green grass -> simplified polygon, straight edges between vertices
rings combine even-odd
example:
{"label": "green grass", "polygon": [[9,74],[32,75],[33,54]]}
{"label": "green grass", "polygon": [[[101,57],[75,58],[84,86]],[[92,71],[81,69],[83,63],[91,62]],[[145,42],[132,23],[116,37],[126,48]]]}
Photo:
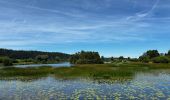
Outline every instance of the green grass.
{"label": "green grass", "polygon": [[0,76],[4,77],[8,77],[9,75],[9,77],[14,76],[32,76],[41,75],[45,75],[49,74],[52,70],[52,68],[50,67],[43,67],[39,68],[41,67],[37,68],[21,68],[7,67],[8,68],[4,68],[0,70]]}
{"label": "green grass", "polygon": [[86,77],[96,79],[106,79],[125,78],[131,78],[136,74],[134,73],[140,72],[154,70],[166,69],[170,69],[170,64],[153,64],[135,63],[121,63],[117,64],[94,64],[78,65],[69,68],[65,67],[59,68],[54,68],[46,66],[42,67],[34,68],[19,68],[9,67],[0,69],[0,76],[1,78],[8,77],[28,77],[26,78],[33,77],[44,77],[49,75],[53,75],[58,78],[82,78]]}

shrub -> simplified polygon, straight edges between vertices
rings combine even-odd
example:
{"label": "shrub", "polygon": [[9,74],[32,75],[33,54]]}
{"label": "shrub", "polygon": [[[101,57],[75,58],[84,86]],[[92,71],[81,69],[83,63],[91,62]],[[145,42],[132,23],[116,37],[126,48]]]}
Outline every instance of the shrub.
{"label": "shrub", "polygon": [[9,66],[13,65],[13,63],[12,59],[8,58],[9,57],[4,57],[2,61],[3,65],[5,66]]}
{"label": "shrub", "polygon": [[153,62],[156,63],[169,63],[170,61],[170,59],[168,57],[164,56],[161,56],[153,58]]}
{"label": "shrub", "polygon": [[148,56],[142,56],[140,57],[139,58],[139,59],[141,62],[148,63],[150,60]]}

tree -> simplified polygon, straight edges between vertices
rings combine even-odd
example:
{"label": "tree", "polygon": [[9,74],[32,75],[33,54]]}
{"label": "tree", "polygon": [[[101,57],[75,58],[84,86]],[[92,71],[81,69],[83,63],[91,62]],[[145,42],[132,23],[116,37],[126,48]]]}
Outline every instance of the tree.
{"label": "tree", "polygon": [[60,57],[56,56],[55,61],[60,62],[61,61]]}
{"label": "tree", "polygon": [[72,55],[70,59],[70,62],[74,64],[99,64],[103,63],[102,59],[100,57],[99,53],[97,52],[85,51],[87,52],[84,51],[80,51],[82,52],[79,52],[75,54]]}
{"label": "tree", "polygon": [[150,60],[156,57],[159,57],[160,55],[158,51],[159,50],[148,50],[148,51],[143,54],[143,55],[139,57],[139,60],[142,62],[148,63],[150,61],[152,61]]}
{"label": "tree", "polygon": [[159,50],[149,50],[145,53],[144,53],[143,57],[144,56],[150,57],[148,58],[150,59],[160,56],[159,52],[157,51]]}
{"label": "tree", "polygon": [[0,57],[0,63],[3,63],[3,57]]}
{"label": "tree", "polygon": [[170,59],[168,57],[164,56],[161,56],[153,58],[153,62],[156,63],[169,63],[170,61]]}
{"label": "tree", "polygon": [[131,58],[129,57],[126,59],[131,60]]}
{"label": "tree", "polygon": [[79,54],[77,53],[75,54],[73,54],[70,59],[70,63],[75,64],[79,59]]}
{"label": "tree", "polygon": [[118,59],[123,62],[124,58],[123,56],[120,56]]}
{"label": "tree", "polygon": [[0,56],[4,56],[8,57],[12,59],[29,59],[30,58],[35,60],[38,55],[48,55],[50,60],[55,60],[56,56],[61,57],[59,58],[66,61],[70,58],[70,54],[61,53],[57,52],[49,52],[35,51],[31,51],[17,50],[3,49],[0,48]]}
{"label": "tree", "polygon": [[111,57],[111,61],[114,61],[114,57]]}
{"label": "tree", "polygon": [[105,57],[103,56],[101,56],[101,60],[104,61],[105,61]]}
{"label": "tree", "polygon": [[36,58],[36,59],[38,62],[47,63],[49,56],[47,55],[38,55]]}
{"label": "tree", "polygon": [[139,59],[141,62],[148,63],[150,60],[148,56],[140,56]]}
{"label": "tree", "polygon": [[167,55],[170,56],[170,50],[169,50]]}

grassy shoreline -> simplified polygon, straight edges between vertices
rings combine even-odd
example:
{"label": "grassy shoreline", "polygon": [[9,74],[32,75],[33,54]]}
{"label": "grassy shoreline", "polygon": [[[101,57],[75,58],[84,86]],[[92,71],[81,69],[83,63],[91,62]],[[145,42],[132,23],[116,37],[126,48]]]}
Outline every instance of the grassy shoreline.
{"label": "grassy shoreline", "polygon": [[47,66],[40,67],[34,68],[33,67],[27,68],[19,68],[11,67],[1,68],[0,71],[0,76],[1,78],[8,77],[8,78],[13,77],[44,77],[50,75],[54,75],[55,77],[62,78],[72,79],[73,78],[86,78],[86,77],[98,79],[108,79],[123,78],[127,78],[125,77],[131,78],[138,72],[146,72],[151,70],[170,69],[170,64],[154,64],[136,63],[116,63],[114,64],[90,64],[80,65],[76,65],[72,67],[65,67],[55,68]]}

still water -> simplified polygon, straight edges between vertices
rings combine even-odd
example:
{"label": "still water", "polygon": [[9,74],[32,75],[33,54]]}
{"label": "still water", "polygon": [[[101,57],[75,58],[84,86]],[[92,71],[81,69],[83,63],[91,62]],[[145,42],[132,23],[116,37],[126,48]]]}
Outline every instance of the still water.
{"label": "still water", "polygon": [[73,65],[68,62],[64,62],[64,63],[50,64],[36,64],[22,65],[15,65],[14,67],[22,68],[31,67],[36,67],[47,66],[56,67],[54,68],[61,67],[71,67]]}
{"label": "still water", "polygon": [[141,72],[136,74],[132,79],[123,81],[113,80],[109,82],[108,80],[106,81],[102,81],[91,79],[80,79],[68,80],[58,79],[52,76],[50,76],[34,80],[20,81],[22,80],[1,80],[0,83],[0,100],[74,100],[78,99],[81,100],[87,99],[98,100],[127,100],[131,99],[140,100],[170,100],[170,74],[166,73],[166,71],[158,71],[160,72],[155,72],[143,73]]}

